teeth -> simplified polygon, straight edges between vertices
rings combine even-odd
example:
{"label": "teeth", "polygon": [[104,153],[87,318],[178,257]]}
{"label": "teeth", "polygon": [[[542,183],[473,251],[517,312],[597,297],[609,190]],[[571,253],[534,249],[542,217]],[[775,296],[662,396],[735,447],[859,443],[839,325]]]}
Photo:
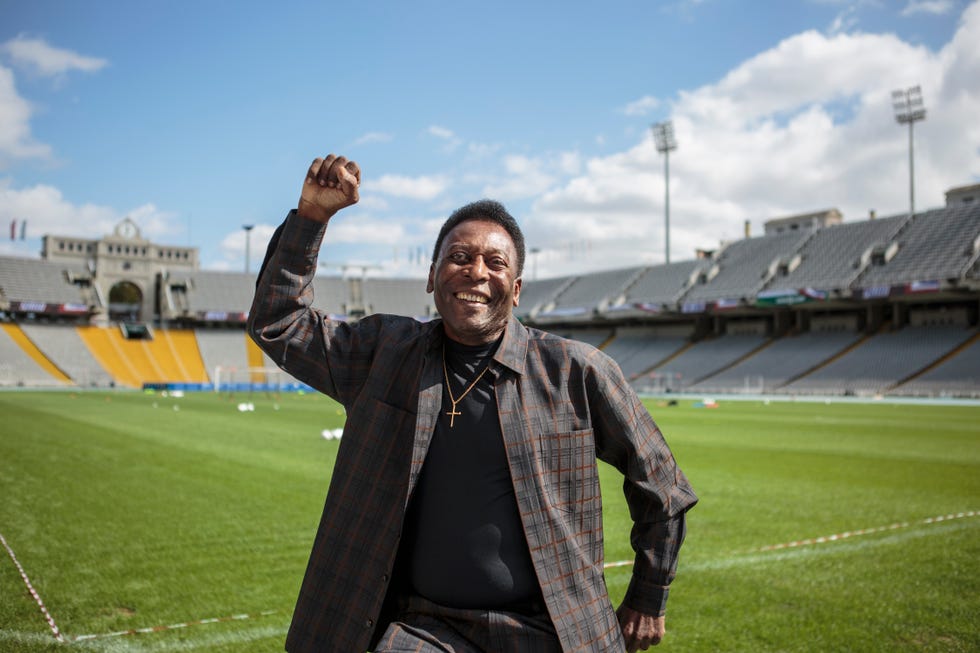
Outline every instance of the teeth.
{"label": "teeth", "polygon": [[457,293],[456,297],[465,301],[471,301],[481,303],[487,303],[487,298],[477,295],[468,293]]}

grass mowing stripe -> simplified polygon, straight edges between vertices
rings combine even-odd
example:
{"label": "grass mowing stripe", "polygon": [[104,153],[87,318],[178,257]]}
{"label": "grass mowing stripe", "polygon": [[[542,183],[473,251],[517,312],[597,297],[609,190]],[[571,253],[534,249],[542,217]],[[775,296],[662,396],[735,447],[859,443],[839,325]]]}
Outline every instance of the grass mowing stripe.
{"label": "grass mowing stripe", "polygon": [[0,532],[0,540],[17,569],[29,592],[38,606],[54,636],[59,642],[64,641],[64,637],[60,631],[56,623],[44,604],[40,596],[33,586],[29,578],[3,534]]}

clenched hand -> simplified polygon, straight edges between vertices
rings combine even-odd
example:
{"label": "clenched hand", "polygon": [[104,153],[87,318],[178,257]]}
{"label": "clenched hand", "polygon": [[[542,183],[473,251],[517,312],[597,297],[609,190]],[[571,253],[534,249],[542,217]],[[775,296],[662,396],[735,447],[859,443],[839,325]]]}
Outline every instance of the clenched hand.
{"label": "clenched hand", "polygon": [[297,210],[300,216],[321,222],[327,222],[337,211],[357,203],[359,199],[360,170],[356,162],[330,153],[327,157],[315,159],[307,172]]}
{"label": "clenched hand", "polygon": [[645,650],[651,646],[659,644],[665,634],[665,616],[656,617],[633,610],[625,605],[621,605],[617,614],[627,648],[628,653]]}

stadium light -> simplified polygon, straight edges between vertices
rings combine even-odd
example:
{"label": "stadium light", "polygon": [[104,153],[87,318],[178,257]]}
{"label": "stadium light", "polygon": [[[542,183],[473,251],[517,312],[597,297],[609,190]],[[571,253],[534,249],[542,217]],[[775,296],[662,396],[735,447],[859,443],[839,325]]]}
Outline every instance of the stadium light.
{"label": "stadium light", "polygon": [[674,134],[673,126],[671,121],[665,121],[653,125],[652,128],[657,151],[664,154],[665,190],[665,263],[670,264],[670,203],[669,180],[669,152],[677,148],[677,143]]}
{"label": "stadium light", "polygon": [[245,232],[245,273],[248,274],[249,273],[250,263],[249,259],[250,253],[250,233],[254,226],[255,225],[250,224],[246,225],[242,225]]}
{"label": "stadium light", "polygon": [[914,186],[914,123],[925,119],[926,112],[920,86],[916,85],[905,90],[895,90],[892,94],[892,98],[896,121],[900,124],[908,124],[909,130],[909,197],[910,205],[909,214],[914,215],[915,209]]}
{"label": "stadium light", "polygon": [[536,247],[531,247],[530,252],[532,259],[532,280],[537,280],[538,277],[537,272],[537,263],[538,255],[541,251],[541,249]]}

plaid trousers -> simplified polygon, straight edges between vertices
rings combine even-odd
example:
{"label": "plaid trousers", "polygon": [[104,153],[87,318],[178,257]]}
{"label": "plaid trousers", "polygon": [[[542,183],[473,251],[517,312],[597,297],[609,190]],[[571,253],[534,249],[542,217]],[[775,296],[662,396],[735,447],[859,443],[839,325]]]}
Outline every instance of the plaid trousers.
{"label": "plaid trousers", "polygon": [[412,596],[382,636],[374,653],[561,653],[560,642],[543,605],[536,615],[511,612],[474,609],[459,609],[439,605],[418,596]]}

